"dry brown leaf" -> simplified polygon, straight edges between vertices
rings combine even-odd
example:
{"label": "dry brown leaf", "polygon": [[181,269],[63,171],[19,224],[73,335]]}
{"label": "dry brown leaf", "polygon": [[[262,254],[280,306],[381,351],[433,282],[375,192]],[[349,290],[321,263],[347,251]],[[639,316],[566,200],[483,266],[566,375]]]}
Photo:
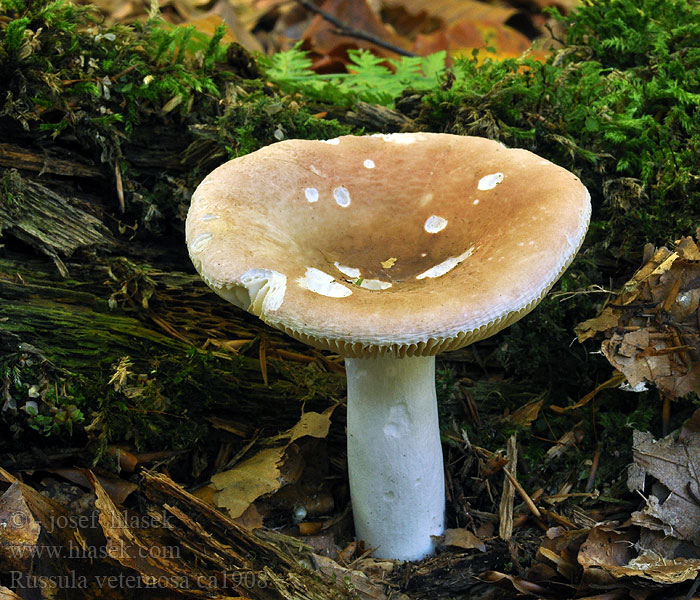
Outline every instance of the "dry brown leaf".
{"label": "dry brown leaf", "polygon": [[544,399],[540,399],[529,402],[519,408],[508,416],[503,418],[503,421],[519,427],[528,427],[533,421],[537,419],[543,405]]}
{"label": "dry brown leaf", "polygon": [[[531,48],[531,40],[521,33],[509,27],[493,21],[463,19],[456,23],[428,35],[422,34],[417,36],[412,48],[415,53],[421,55],[426,55],[445,50],[452,56],[469,55],[473,49],[484,49],[489,46],[497,52],[479,55],[482,59],[487,56],[493,58],[513,58],[518,57]],[[536,54],[544,56],[543,51]]]}
{"label": "dry brown leaf", "polygon": [[263,518],[258,511],[255,504],[251,504],[242,515],[235,519],[236,523],[247,529],[252,530],[263,527]]}
{"label": "dry brown leaf", "polygon": [[197,496],[212,502],[217,506],[226,510],[231,518],[241,517],[251,504],[259,498],[279,490],[282,486],[297,481],[303,467],[303,461],[297,452],[287,452],[296,440],[306,436],[317,438],[325,438],[328,433],[330,425],[329,412],[322,414],[311,412],[304,413],[298,423],[288,431],[274,438],[284,442],[280,446],[264,449],[254,456],[241,462],[231,469],[218,473],[212,477],[210,485],[198,491]]}
{"label": "dry brown leaf", "polygon": [[463,19],[479,20],[503,23],[518,12],[515,8],[473,0],[461,0],[457,2],[453,0],[383,0],[382,3],[385,8],[401,7],[409,13],[418,14],[422,12],[432,17],[439,19],[447,24],[456,22]]}
{"label": "dry brown leaf", "polygon": [[514,576],[495,571],[488,571],[479,575],[478,579],[484,582],[498,585],[500,587],[508,589],[511,586],[520,592],[528,595],[535,596],[548,595],[549,590],[542,586],[519,577]]}
{"label": "dry brown leaf", "polygon": [[[302,37],[313,51],[326,58],[331,57],[345,62],[345,51],[349,48],[365,48],[380,56],[386,56],[397,57],[395,53],[364,40],[334,33],[337,28],[317,14],[303,33]],[[370,7],[365,0],[325,0],[320,8],[353,28],[372,35],[396,46],[407,47],[411,44],[385,26]]]}
{"label": "dry brown leaf", "polygon": [[290,443],[304,436],[308,436],[321,439],[327,437],[330,426],[330,421],[329,414],[325,413],[307,412],[302,417],[298,423],[294,425],[290,431]]}
{"label": "dry brown leaf", "polygon": [[227,510],[230,517],[237,518],[241,516],[255,500],[264,495],[274,492],[280,488],[280,470],[279,465],[285,455],[286,447],[264,449],[254,456],[242,462],[232,469],[216,474],[212,477],[210,487],[214,488],[213,500],[216,506]]}
{"label": "dry brown leaf", "polygon": [[684,558],[667,559],[651,552],[642,552],[639,556],[631,560],[629,564],[613,568],[609,571],[615,578],[630,577],[638,577],[663,584],[676,584],[695,579],[700,573],[700,559]]}
{"label": "dry brown leaf", "polygon": [[568,580],[573,581],[579,570],[578,565],[571,562],[559,554],[543,546],[538,549],[538,555],[554,564],[557,572]]}
{"label": "dry brown leaf", "polygon": [[442,538],[441,545],[445,546],[454,547],[465,549],[476,549],[485,552],[486,548],[484,542],[468,529],[460,528],[453,529],[446,529],[441,537]]}
{"label": "dry brown leaf", "polygon": [[22,493],[19,482],[15,481],[0,498],[0,522],[2,526],[0,530],[0,563],[3,571],[30,571],[34,551],[36,550],[41,530],[41,525],[34,517]]}
{"label": "dry brown leaf", "polygon": [[[117,504],[122,504],[132,492],[138,489],[137,485],[133,483],[117,477],[96,475],[97,479],[109,495],[113,502]],[[87,488],[91,487],[84,473],[84,471],[76,468],[58,468],[54,469],[47,469],[47,472],[56,474],[76,484]]]}
{"label": "dry brown leaf", "polygon": [[577,328],[578,340],[583,341],[601,333],[607,338],[602,344],[602,352],[614,367],[623,373],[632,389],[641,390],[648,383],[654,383],[664,396],[672,399],[682,397],[692,392],[700,395],[700,248],[696,242],[688,237],[677,242],[675,252],[665,248],[660,248],[623,288],[623,292],[597,317],[581,323]]}
{"label": "dry brown leaf", "polygon": [[[657,441],[650,433],[635,431],[633,437],[633,456],[635,464],[643,473],[654,478],[664,486],[664,497],[660,498],[652,493],[646,497],[646,506],[639,512],[633,513],[632,518],[634,523],[647,528],[662,531],[665,535],[689,541],[700,546],[700,512],[697,499],[700,495],[700,434],[696,431],[684,428],[681,436],[670,435]],[[644,478],[636,477],[628,483],[644,494]],[[699,409],[694,417],[698,419]]]}
{"label": "dry brown leaf", "polygon": [[613,570],[621,568],[636,556],[634,545],[636,538],[632,533],[616,531],[606,527],[594,527],[589,533],[587,538],[580,548],[577,559],[578,563],[583,567],[582,581],[589,585],[610,587],[616,584],[619,576],[613,575]]}

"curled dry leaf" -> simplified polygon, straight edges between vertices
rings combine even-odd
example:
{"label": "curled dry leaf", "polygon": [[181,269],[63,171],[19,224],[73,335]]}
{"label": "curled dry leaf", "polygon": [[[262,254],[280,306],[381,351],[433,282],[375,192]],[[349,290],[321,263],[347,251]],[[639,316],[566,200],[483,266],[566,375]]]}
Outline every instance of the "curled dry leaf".
{"label": "curled dry leaf", "polygon": [[455,529],[446,529],[441,539],[441,545],[465,549],[476,549],[482,552],[486,552],[486,547],[483,541],[470,531],[463,528],[459,528]]}
{"label": "curled dry leaf", "polygon": [[297,480],[303,467],[303,463],[297,453],[290,448],[295,441],[305,436],[324,439],[328,433],[330,425],[329,415],[307,411],[292,429],[277,438],[282,442],[279,446],[264,449],[230,469],[214,475],[209,485],[197,492],[197,496],[211,502],[215,505],[226,510],[232,518],[240,517],[254,501],[262,496],[275,492],[284,485]]}
{"label": "curled dry leaf", "polygon": [[484,582],[498,585],[499,587],[509,589],[511,586],[521,593],[533,596],[549,595],[549,590],[545,587],[522,578],[495,571],[488,571],[479,575],[478,579]]}
{"label": "curled dry leaf", "polygon": [[632,389],[644,389],[645,383],[652,383],[668,398],[680,398],[692,392],[700,394],[700,315],[698,307],[700,303],[700,248],[692,238],[686,237],[678,242],[674,252],[662,246],[625,286],[621,294],[597,317],[581,323],[577,328],[579,342],[603,333],[602,352],[614,367],[623,373]]}
{"label": "curled dry leaf", "polygon": [[538,400],[534,400],[520,407],[509,415],[503,418],[503,421],[511,425],[522,427],[527,427],[540,416],[539,415],[544,402],[544,398]]}
{"label": "curled dry leaf", "polygon": [[630,489],[639,491],[644,495],[646,477],[650,476],[663,486],[659,497],[655,493],[658,489],[658,484],[652,488],[652,493],[646,496],[646,505],[641,511],[631,514],[634,523],[650,530],[659,531],[664,535],[687,541],[700,547],[700,511],[697,506],[700,495],[700,434],[697,429],[700,418],[700,408],[681,430],[679,435],[670,435],[660,440],[655,440],[650,433],[634,431],[633,448],[634,468],[628,482]]}
{"label": "curled dry leaf", "polygon": [[[317,14],[311,21],[307,29],[303,32],[302,37],[310,47],[313,52],[322,59],[326,69],[346,61],[345,51],[349,48],[365,48],[380,56],[387,57],[397,57],[398,55],[371,42],[337,33],[339,29]],[[320,8],[349,26],[380,39],[395,46],[402,47],[409,46],[408,42],[389,29],[377,16],[365,0],[327,0],[321,4]]]}
{"label": "curled dry leaf", "polygon": [[[497,22],[469,19],[463,19],[454,24],[427,35],[422,34],[417,36],[412,49],[417,54],[425,56],[445,49],[450,55],[469,55],[473,49],[484,49],[488,47],[495,49],[495,54],[483,54],[482,58],[487,56],[493,58],[517,58],[530,49],[532,42],[528,37],[516,30]],[[545,54],[538,51],[538,57],[542,58]]]}
{"label": "curled dry leaf", "polygon": [[605,527],[594,527],[589,533],[585,541],[580,548],[577,560],[584,570],[583,579],[588,585],[609,585],[614,584],[619,576],[624,576],[624,573],[618,575],[616,570],[624,568],[636,555],[634,548],[636,541],[636,535],[629,532],[621,532]]}

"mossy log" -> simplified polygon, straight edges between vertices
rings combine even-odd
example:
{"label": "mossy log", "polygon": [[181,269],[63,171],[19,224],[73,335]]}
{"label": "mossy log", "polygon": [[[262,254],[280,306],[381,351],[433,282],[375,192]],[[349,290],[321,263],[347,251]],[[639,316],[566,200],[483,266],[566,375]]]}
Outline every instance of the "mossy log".
{"label": "mossy log", "polygon": [[[196,417],[217,411],[250,426],[271,428],[272,434],[293,424],[300,414],[300,402],[322,409],[339,398],[344,385],[342,376],[328,370],[328,360],[315,356],[282,335],[269,330],[217,298],[193,273],[167,272],[122,258],[101,259],[93,256],[90,262],[65,262],[71,277],[63,278],[51,262],[17,256],[0,258],[0,360],[5,368],[6,401],[20,407],[29,399],[28,389],[36,384],[42,397],[55,406],[69,402],[103,422],[103,443],[138,426],[150,412],[147,436],[144,429],[138,440],[142,448],[186,446],[205,433]],[[54,384],[62,388],[59,398],[52,396]],[[11,446],[11,440],[5,438],[4,445]]]}

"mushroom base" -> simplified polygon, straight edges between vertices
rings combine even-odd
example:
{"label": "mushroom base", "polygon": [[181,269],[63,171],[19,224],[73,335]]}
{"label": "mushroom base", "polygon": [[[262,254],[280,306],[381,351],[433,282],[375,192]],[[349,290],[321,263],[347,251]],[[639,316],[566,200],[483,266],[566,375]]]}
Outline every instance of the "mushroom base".
{"label": "mushroom base", "polygon": [[430,536],[440,536],[444,530],[445,499],[442,448],[440,442],[435,384],[435,356],[413,357],[345,358],[348,386],[347,432],[349,477],[356,534],[357,538],[373,549],[376,557],[403,560],[418,560],[432,553],[436,542]]}

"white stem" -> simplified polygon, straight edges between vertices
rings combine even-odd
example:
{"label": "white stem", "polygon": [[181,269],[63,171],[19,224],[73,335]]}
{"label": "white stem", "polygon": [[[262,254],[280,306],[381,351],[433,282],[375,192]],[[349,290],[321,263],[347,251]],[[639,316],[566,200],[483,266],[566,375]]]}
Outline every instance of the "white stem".
{"label": "white stem", "polygon": [[369,548],[376,548],[374,556],[403,560],[418,560],[432,553],[435,545],[431,537],[442,535],[444,528],[445,499],[442,450],[440,442],[435,383],[435,357],[386,358],[345,358],[348,383],[348,408],[347,413],[349,477],[356,534]]}

